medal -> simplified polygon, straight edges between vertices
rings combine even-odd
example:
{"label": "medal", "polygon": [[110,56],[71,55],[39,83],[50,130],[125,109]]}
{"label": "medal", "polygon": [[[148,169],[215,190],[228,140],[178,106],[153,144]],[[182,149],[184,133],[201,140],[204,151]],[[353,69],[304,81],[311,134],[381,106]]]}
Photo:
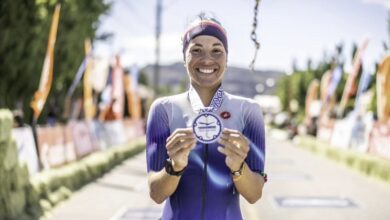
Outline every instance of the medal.
{"label": "medal", "polygon": [[218,140],[222,132],[223,127],[221,119],[215,114],[211,112],[205,112],[201,113],[194,119],[193,124],[193,131],[196,137],[199,142],[207,144],[208,143],[212,143]]}

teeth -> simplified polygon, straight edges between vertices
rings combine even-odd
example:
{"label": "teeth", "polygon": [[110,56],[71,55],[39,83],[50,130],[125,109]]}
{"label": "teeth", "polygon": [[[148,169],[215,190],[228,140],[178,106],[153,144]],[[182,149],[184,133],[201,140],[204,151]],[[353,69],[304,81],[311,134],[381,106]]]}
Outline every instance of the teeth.
{"label": "teeth", "polygon": [[214,72],[214,69],[199,69],[200,72],[205,73],[210,73]]}

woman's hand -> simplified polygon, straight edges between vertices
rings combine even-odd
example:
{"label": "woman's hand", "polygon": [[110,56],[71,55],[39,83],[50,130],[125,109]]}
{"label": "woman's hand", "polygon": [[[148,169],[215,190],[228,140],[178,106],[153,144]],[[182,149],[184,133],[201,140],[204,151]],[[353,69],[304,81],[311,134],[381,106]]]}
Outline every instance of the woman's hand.
{"label": "woman's hand", "polygon": [[183,169],[187,166],[188,162],[188,157],[192,149],[194,149],[196,145],[196,139],[194,135],[193,136],[193,132],[192,128],[182,128],[180,129],[176,129],[167,139],[166,149],[170,159],[171,159],[173,168],[175,171],[179,171]]}
{"label": "woman's hand", "polygon": [[232,172],[235,171],[239,170],[247,155],[249,151],[249,142],[245,136],[240,132],[236,130],[228,129],[225,128],[223,131],[219,141],[220,144],[224,146],[225,147],[218,147],[218,151],[220,152],[226,156],[225,162]]}

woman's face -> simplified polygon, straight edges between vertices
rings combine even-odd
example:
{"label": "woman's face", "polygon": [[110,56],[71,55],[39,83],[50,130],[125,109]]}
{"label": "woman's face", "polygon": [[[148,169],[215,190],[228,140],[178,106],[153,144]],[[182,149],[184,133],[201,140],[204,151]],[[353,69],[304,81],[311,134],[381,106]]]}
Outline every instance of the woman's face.
{"label": "woman's face", "polygon": [[190,78],[191,84],[196,88],[209,88],[214,89],[220,85],[225,72],[227,59],[226,52],[221,41],[214,37],[205,35],[201,35],[191,40],[186,52],[186,60],[185,65]]}

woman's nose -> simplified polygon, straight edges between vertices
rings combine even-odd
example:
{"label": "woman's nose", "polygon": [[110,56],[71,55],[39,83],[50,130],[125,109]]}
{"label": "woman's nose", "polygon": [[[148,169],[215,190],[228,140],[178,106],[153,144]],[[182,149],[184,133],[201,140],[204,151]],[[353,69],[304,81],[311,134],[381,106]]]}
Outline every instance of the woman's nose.
{"label": "woman's nose", "polygon": [[203,64],[209,64],[213,62],[213,60],[212,56],[207,53],[206,53],[202,56],[201,61]]}

